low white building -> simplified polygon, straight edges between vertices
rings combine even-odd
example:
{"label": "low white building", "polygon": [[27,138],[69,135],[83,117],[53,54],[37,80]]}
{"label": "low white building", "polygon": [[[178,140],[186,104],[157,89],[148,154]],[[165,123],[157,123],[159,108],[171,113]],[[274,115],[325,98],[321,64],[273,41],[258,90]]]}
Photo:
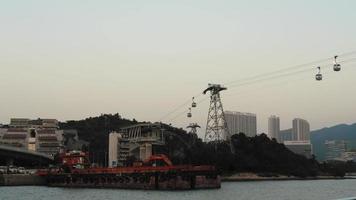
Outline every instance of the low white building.
{"label": "low white building", "polygon": [[59,130],[58,123],[57,119],[38,119],[32,120],[25,118],[12,118],[9,125],[5,128],[1,128],[0,140],[0,144],[9,145],[30,150],[48,154],[52,156],[59,152],[63,145],[63,130]]}

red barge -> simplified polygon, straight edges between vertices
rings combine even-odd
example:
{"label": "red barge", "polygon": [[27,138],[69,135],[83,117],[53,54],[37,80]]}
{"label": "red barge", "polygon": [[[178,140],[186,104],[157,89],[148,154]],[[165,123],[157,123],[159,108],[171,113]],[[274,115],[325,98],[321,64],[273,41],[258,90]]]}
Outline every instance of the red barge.
{"label": "red barge", "polygon": [[173,165],[169,159],[163,154],[153,155],[145,161],[136,163],[132,166],[128,167],[116,167],[112,168],[90,167],[87,153],[81,152],[69,152],[61,155],[61,167],[39,170],[37,174],[46,178],[47,185],[55,187],[76,187],[99,188],[111,188],[134,189],[161,190],[179,190],[202,189],[215,189],[221,187],[220,176],[214,166]]}

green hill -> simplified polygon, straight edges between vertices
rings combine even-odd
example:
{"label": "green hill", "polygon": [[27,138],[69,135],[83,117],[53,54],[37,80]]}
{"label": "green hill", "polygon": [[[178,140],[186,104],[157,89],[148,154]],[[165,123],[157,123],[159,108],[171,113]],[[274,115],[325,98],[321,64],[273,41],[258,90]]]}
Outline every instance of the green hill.
{"label": "green hill", "polygon": [[60,123],[59,125],[61,129],[75,129],[78,131],[78,135],[81,140],[84,140],[90,143],[88,149],[86,149],[90,151],[90,157],[92,161],[95,160],[95,162],[103,164],[105,161],[106,152],[108,151],[108,136],[111,131],[119,131],[123,127],[135,124],[138,122],[135,120],[130,120],[123,118],[118,114],[104,114],[97,117],[91,117],[81,120],[76,121],[72,120]]}
{"label": "green hill", "polygon": [[356,147],[356,123],[351,125],[342,124],[331,127],[313,131],[311,133],[311,142],[313,146],[313,152],[317,159],[317,160],[322,161],[324,160],[326,151],[324,143],[328,140],[345,140],[349,141],[347,146],[351,149],[355,149]]}
{"label": "green hill", "polygon": [[[271,140],[264,134],[250,138],[241,133],[233,136],[231,142],[235,150],[235,154],[231,154],[230,147],[227,143],[205,143],[195,135],[189,134],[184,130],[173,127],[169,125],[163,124],[164,129],[172,133],[167,135],[165,139],[166,145],[160,149],[160,153],[164,153],[168,155],[175,164],[215,164],[223,173],[245,172],[270,173],[303,176],[311,176],[316,175],[320,172],[318,163],[314,160],[305,158],[290,151],[282,144],[278,144],[275,140]],[[99,163],[104,163],[108,146],[108,135],[110,131],[117,131],[126,126],[138,123],[136,120],[130,120],[122,118],[119,114],[111,115],[106,114],[96,117],[91,117],[83,120],[60,123],[61,129],[78,129],[79,139],[89,141],[90,145],[88,149],[91,153],[91,159]]]}

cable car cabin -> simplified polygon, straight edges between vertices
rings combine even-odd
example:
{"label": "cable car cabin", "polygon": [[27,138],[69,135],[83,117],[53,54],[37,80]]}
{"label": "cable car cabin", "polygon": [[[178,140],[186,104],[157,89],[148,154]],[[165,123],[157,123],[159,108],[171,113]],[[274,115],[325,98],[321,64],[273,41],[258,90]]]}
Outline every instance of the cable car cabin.
{"label": "cable car cabin", "polygon": [[191,108],[189,108],[189,113],[188,111],[187,115],[188,118],[192,117],[191,110]]}
{"label": "cable car cabin", "polygon": [[194,101],[194,97],[192,97],[192,106],[193,108],[197,106],[196,102]]}
{"label": "cable car cabin", "polygon": [[315,78],[316,78],[317,81],[321,81],[322,79],[321,68],[319,67],[321,66],[317,67],[318,71],[318,73],[317,73]]}
{"label": "cable car cabin", "polygon": [[316,79],[317,81],[321,81],[322,79],[322,74],[318,73],[317,75],[316,73]]}
{"label": "cable car cabin", "polygon": [[339,63],[337,63],[336,59],[338,58],[337,54],[335,57],[334,55],[334,66],[333,67],[334,71],[340,71],[341,69],[341,67]]}
{"label": "cable car cabin", "polygon": [[341,68],[340,64],[336,63],[336,65],[335,63],[333,67],[334,71],[340,71],[341,69]]}

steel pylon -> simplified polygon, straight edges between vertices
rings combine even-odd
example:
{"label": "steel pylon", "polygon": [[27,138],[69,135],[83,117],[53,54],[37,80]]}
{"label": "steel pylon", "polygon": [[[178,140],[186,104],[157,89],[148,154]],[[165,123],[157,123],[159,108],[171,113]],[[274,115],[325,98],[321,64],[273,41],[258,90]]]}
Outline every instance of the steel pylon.
{"label": "steel pylon", "polygon": [[197,128],[201,128],[200,127],[197,123],[191,123],[186,127],[190,129],[189,133],[192,134],[197,134]]}
{"label": "steel pylon", "polygon": [[206,94],[209,90],[210,92],[210,104],[208,113],[206,129],[205,136],[205,142],[209,142],[213,141],[217,142],[226,141],[230,141],[230,136],[225,118],[223,107],[220,96],[220,91],[228,89],[225,87],[220,86],[222,85],[216,84],[209,84],[208,88],[204,90],[203,94]]}

